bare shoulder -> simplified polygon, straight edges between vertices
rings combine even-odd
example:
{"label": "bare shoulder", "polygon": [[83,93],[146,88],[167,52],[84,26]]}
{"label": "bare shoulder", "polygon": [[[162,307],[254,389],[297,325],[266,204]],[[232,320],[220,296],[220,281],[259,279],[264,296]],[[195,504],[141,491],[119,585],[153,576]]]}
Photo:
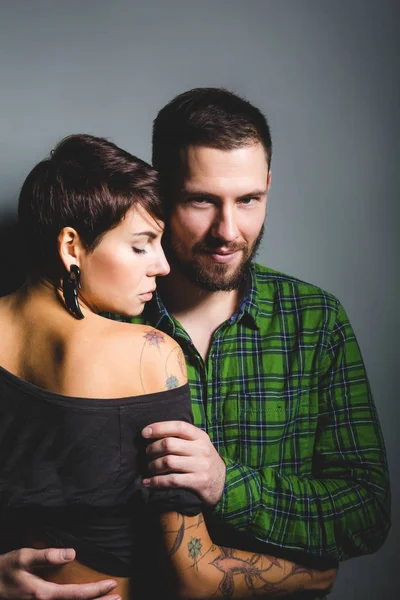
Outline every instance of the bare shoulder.
{"label": "bare shoulder", "polygon": [[[187,382],[186,366],[182,350],[175,340],[163,332],[150,326],[110,321],[103,324],[99,334],[101,341],[101,352],[113,357],[112,362],[118,372],[120,385],[124,387],[125,380],[127,389],[132,387],[134,381],[138,388],[136,393],[152,393],[180,387]],[[104,364],[104,360],[99,361]]]}
{"label": "bare shoulder", "polygon": [[12,300],[11,296],[8,296],[0,298],[0,328],[1,332],[0,341],[0,364],[6,367],[12,363],[12,356],[16,353],[21,341],[18,335],[18,329],[16,326],[16,316],[12,310]]}
{"label": "bare shoulder", "polygon": [[98,334],[102,339],[104,343],[115,349],[119,353],[123,353],[127,350],[136,351],[146,349],[156,351],[164,355],[172,351],[180,349],[180,346],[167,334],[153,327],[146,325],[113,321],[106,319],[101,328],[97,328]]}
{"label": "bare shoulder", "polygon": [[10,308],[11,303],[12,305],[12,299],[11,295],[8,296],[0,297],[0,319],[7,318],[9,318]]}

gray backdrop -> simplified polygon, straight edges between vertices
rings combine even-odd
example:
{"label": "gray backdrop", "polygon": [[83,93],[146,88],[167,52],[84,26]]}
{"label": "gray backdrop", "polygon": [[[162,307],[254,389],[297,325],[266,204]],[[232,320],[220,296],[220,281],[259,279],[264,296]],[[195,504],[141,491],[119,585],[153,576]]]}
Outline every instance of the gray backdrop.
{"label": "gray backdrop", "polygon": [[[225,86],[245,96],[268,114],[274,140],[273,181],[270,196],[265,240],[260,255],[260,262],[316,284],[337,295],[346,307],[362,348],[386,440],[390,464],[393,493],[393,528],[386,545],[376,554],[342,564],[332,599],[395,599],[395,579],[399,546],[399,468],[396,455],[399,412],[397,400],[398,332],[397,300],[399,295],[395,229],[398,225],[399,153],[399,3],[395,0],[249,0],[157,1],[113,0],[0,0],[0,223],[14,218],[17,195],[25,174],[66,134],[84,132],[107,136],[123,147],[149,161],[151,123],[159,108],[176,94],[195,86]],[[3,267],[13,263],[7,240],[0,259]]]}

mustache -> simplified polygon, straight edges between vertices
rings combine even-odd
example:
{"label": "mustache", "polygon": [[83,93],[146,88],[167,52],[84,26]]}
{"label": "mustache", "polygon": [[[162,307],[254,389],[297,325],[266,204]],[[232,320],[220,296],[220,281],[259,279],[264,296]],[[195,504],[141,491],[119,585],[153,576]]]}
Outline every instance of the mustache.
{"label": "mustache", "polygon": [[192,252],[208,253],[212,253],[222,248],[226,251],[231,252],[236,252],[247,248],[247,244],[238,244],[233,242],[229,243],[225,243],[220,240],[212,240],[200,241],[194,244],[192,248]]}

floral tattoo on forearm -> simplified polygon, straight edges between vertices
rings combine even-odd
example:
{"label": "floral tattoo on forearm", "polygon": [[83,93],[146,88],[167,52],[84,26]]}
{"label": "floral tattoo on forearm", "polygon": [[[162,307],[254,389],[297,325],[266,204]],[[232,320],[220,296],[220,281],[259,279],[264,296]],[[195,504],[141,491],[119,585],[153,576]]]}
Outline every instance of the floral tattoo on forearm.
{"label": "floral tattoo on forearm", "polygon": [[[168,554],[171,558],[184,543],[187,550],[187,555],[191,560],[188,566],[182,568],[184,570],[193,568],[198,570],[200,561],[212,553],[207,564],[221,573],[221,579],[213,595],[229,598],[233,597],[239,579],[241,586],[245,585],[252,595],[262,593],[277,595],[287,594],[289,588],[285,584],[289,579],[300,574],[305,574],[312,579],[314,571],[293,563],[289,572],[283,560],[267,555],[246,553],[245,558],[241,556],[241,551],[212,544],[206,547],[198,530],[204,519],[201,514],[196,523],[188,525],[184,515],[177,515],[178,527],[172,530],[165,530],[165,534],[173,536]],[[304,589],[306,584],[296,581],[296,591]],[[273,576],[269,577],[268,573],[273,569]]]}

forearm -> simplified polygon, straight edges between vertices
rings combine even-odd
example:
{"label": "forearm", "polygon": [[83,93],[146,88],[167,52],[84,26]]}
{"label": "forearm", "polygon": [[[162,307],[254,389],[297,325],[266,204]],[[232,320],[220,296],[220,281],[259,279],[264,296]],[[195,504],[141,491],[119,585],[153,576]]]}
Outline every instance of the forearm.
{"label": "forearm", "polygon": [[376,467],[374,474],[353,468],[352,479],[343,472],[338,476],[339,469],[328,471],[325,476],[298,476],[284,473],[269,467],[257,470],[227,460],[227,481],[223,496],[214,510],[216,517],[229,526],[239,531],[243,531],[257,539],[276,546],[307,553],[312,556],[342,560],[348,557],[375,551],[383,544],[390,526],[390,506],[385,469]]}
{"label": "forearm", "polygon": [[330,589],[336,576],[336,568],[322,571],[306,568],[293,562],[266,555],[227,548],[215,545],[210,538],[202,516],[194,517],[187,517],[174,513],[165,513],[161,518],[166,549],[168,556],[177,574],[180,598],[202,598],[217,597],[240,598],[271,595],[288,595],[301,590],[314,591],[326,591]]}

